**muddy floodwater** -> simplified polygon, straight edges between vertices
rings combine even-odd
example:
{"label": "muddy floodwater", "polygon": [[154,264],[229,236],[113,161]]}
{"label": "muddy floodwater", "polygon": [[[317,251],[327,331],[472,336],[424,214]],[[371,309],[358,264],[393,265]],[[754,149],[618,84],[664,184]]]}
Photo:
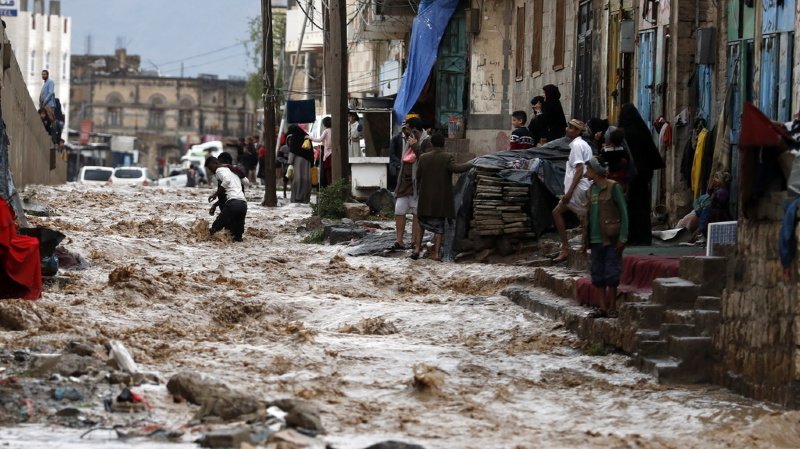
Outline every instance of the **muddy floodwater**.
{"label": "muddy floodwater", "polygon": [[[388,438],[419,444],[429,449],[473,448],[477,449],[607,447],[665,448],[752,447],[800,447],[800,414],[749,400],[713,386],[663,386],[631,367],[625,355],[595,355],[556,322],[536,316],[497,294],[509,284],[530,284],[530,269],[508,265],[454,264],[404,258],[348,257],[348,247],[302,244],[304,233],[298,231],[311,213],[306,205],[285,205],[272,209],[258,206],[260,191],[251,191],[244,244],[208,235],[207,189],[96,188],[68,185],[29,188],[25,194],[56,209],[57,216],[31,219],[35,224],[57,228],[69,236],[61,245],[88,258],[90,269],[61,272],[70,282],[49,288],[38,302],[29,305],[47,325],[23,331],[0,333],[5,348],[62,348],[72,339],[101,344],[113,338],[125,343],[142,369],[158,373],[164,379],[185,370],[206,373],[264,401],[288,397],[307,399],[320,408],[328,443],[338,449],[360,449]],[[196,447],[190,431],[180,444],[119,439],[106,430],[80,438],[85,429],[70,429],[35,420],[29,424],[0,427],[0,447],[41,448],[115,448]],[[163,385],[139,389],[152,405],[150,421],[178,427],[189,422],[196,406],[173,403]]]}

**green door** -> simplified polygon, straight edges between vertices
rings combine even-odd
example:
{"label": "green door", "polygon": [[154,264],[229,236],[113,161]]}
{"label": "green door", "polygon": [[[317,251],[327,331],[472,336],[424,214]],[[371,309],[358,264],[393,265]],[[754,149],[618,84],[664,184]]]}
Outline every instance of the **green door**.
{"label": "green door", "polygon": [[437,58],[436,99],[436,128],[446,130],[448,125],[448,119],[454,116],[463,117],[466,109],[465,98],[468,64],[468,50],[465,15],[463,9],[459,9],[454,14],[443,36],[439,49]]}

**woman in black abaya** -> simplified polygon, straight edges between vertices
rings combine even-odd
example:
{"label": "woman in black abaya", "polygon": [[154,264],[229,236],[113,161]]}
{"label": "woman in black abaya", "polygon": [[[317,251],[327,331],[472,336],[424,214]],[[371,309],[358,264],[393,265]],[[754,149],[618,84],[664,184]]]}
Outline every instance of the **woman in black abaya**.
{"label": "woman in black abaya", "polygon": [[629,186],[627,202],[629,221],[629,235],[627,244],[641,246],[650,245],[652,241],[650,216],[651,218],[651,180],[655,170],[663,169],[665,165],[654,142],[652,133],[634,105],[627,103],[621,107],[617,126],[625,130],[625,137],[637,170],[637,175]]}

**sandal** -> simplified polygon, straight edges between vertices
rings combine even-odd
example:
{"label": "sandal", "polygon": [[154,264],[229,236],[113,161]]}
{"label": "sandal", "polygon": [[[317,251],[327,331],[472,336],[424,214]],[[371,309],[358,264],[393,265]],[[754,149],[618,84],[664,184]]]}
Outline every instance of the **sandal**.
{"label": "sandal", "polygon": [[394,242],[394,243],[390,249],[393,250],[403,250],[407,249],[406,246],[398,242]]}
{"label": "sandal", "polygon": [[420,253],[416,252],[412,252],[410,256],[409,256],[412,260],[416,260],[419,259],[420,255]]}
{"label": "sandal", "polygon": [[568,260],[569,256],[569,253],[565,254],[560,254],[556,257],[551,259],[552,262],[555,263],[559,263]]}

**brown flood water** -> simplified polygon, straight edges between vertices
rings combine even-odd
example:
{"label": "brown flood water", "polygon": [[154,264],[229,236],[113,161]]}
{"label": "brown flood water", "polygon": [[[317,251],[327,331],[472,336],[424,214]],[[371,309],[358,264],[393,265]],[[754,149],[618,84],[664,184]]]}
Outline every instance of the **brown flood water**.
{"label": "brown flood water", "polygon": [[[292,397],[306,398],[320,407],[330,443],[340,449],[359,449],[388,438],[417,443],[429,449],[474,448],[631,448],[800,447],[800,415],[746,399],[715,387],[661,386],[628,365],[628,359],[622,355],[590,356],[581,351],[582,344],[556,323],[527,312],[497,294],[505,285],[530,280],[526,268],[475,264],[445,264],[401,258],[347,257],[345,246],[305,245],[296,229],[311,212],[307,206],[289,205],[269,210],[258,205],[259,191],[252,191],[244,245],[207,236],[207,190],[148,188],[93,188],[71,185],[33,188],[25,192],[57,209],[59,216],[34,219],[34,223],[62,229],[69,237],[62,245],[87,257],[93,265],[89,270],[63,273],[73,281],[64,288],[49,291],[34,306],[50,325],[47,330],[0,333],[0,343],[11,348],[49,345],[58,348],[77,338],[100,343],[113,338],[124,342],[143,369],[159,372],[164,379],[182,370],[202,371],[265,400]],[[0,446],[50,448],[184,447],[144,441],[120,442],[107,435],[81,441],[78,431],[41,425],[0,428]],[[171,404],[164,387],[150,387],[144,392],[156,405],[153,420],[179,425],[191,419],[191,406]]]}

